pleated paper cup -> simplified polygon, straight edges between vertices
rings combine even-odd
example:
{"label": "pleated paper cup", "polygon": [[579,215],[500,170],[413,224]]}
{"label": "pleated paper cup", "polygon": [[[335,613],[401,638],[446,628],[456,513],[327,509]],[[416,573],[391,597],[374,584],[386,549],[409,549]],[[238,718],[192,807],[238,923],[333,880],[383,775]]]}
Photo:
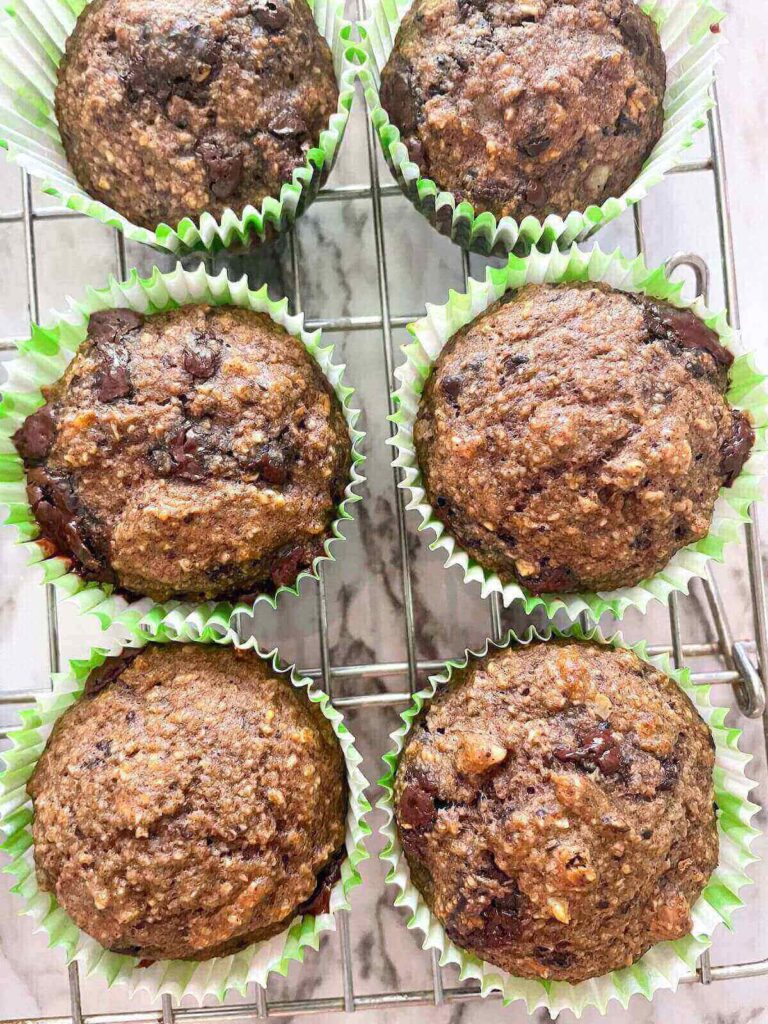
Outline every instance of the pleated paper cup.
{"label": "pleated paper cup", "polygon": [[408,199],[436,228],[464,248],[483,254],[527,253],[533,245],[546,250],[556,243],[561,249],[576,241],[583,241],[639,201],[681,161],[713,105],[712,90],[721,36],[719,25],[725,14],[710,0],[641,0],[639,6],[656,22],[667,63],[667,86],[664,103],[664,124],[662,136],[647,159],[637,179],[623,195],[606,199],[602,204],[539,219],[529,215],[519,222],[509,215],[498,220],[491,212],[476,213],[470,202],[457,200],[455,196],[421,173],[418,165],[410,160],[399,130],[381,104],[379,93],[381,73],[391,53],[401,21],[410,8],[413,0],[371,0],[366,19],[360,25],[362,43],[355,48],[355,59],[364,88],[369,115],[390,170]]}
{"label": "pleated paper cup", "polygon": [[191,251],[216,251],[233,247],[242,248],[264,241],[290,229],[297,218],[314,199],[331,170],[343,138],[353,100],[355,71],[346,58],[351,26],[344,19],[344,0],[308,0],[316,25],[331,49],[339,90],[339,102],[317,144],[307,152],[304,163],[296,169],[277,195],[265,198],[258,209],[250,205],[241,210],[227,209],[219,219],[205,211],[198,219],[184,218],[177,225],[158,224],[153,231],[136,225],[110,207],[92,198],[80,187],[66,159],[55,116],[54,101],[58,67],[64,53],[66,42],[87,2],[81,0],[9,0],[0,16],[0,148],[6,149],[8,159],[42,181],[42,191],[57,198],[62,205],[122,231],[127,239],[179,254]]}
{"label": "pleated paper cup", "polygon": [[[363,433],[356,428],[360,412],[351,406],[354,390],[344,382],[345,365],[333,361],[334,345],[323,345],[321,331],[308,332],[303,329],[303,314],[289,315],[287,299],[275,301],[268,297],[266,284],[256,292],[249,289],[246,276],[233,281],[224,269],[214,277],[201,265],[191,272],[180,266],[165,274],[155,269],[151,277],[142,280],[135,271],[122,283],[112,278],[105,289],[90,289],[79,303],[69,299],[70,308],[49,327],[33,326],[32,337],[18,344],[18,356],[6,364],[8,379],[0,404],[0,504],[9,507],[5,522],[16,530],[17,538],[38,570],[41,582],[52,583],[61,596],[72,600],[81,612],[95,615],[104,630],[115,622],[132,632],[137,629],[174,639],[211,639],[227,632],[238,613],[252,614],[258,604],[266,601],[272,608],[283,593],[298,595],[303,579],[318,579],[319,565],[334,558],[335,545],[344,540],[342,524],[352,519],[351,508],[360,498]],[[273,593],[261,593],[248,602],[212,601],[200,603],[173,600],[161,603],[145,598],[127,600],[110,585],[86,582],[73,567],[70,558],[54,553],[39,540],[40,530],[27,500],[24,467],[11,439],[26,417],[44,402],[41,389],[59,379],[86,336],[89,314],[100,309],[127,307],[147,316],[198,302],[218,306],[232,305],[266,314],[301,341],[326,376],[340,402],[352,442],[352,462],[349,479],[321,555],[315,558],[311,569],[301,572],[292,586],[281,586]]]}
{"label": "pleated paper cup", "polygon": [[[721,922],[732,928],[732,911],[742,905],[741,890],[752,882],[746,870],[757,859],[750,850],[759,832],[750,825],[758,807],[747,798],[755,784],[746,776],[746,767],[752,756],[739,751],[740,730],[726,727],[727,709],[711,704],[711,686],[692,684],[688,670],[675,670],[666,655],[650,658],[644,642],[629,646],[618,633],[606,640],[596,628],[585,632],[578,624],[563,632],[553,628],[541,635],[532,627],[520,639],[511,631],[500,644],[487,640],[480,651],[466,651],[462,658],[447,662],[440,674],[431,677],[427,686],[414,695],[411,706],[400,716],[403,723],[391,737],[394,745],[384,759],[388,770],[379,783],[385,792],[376,805],[386,814],[386,823],[380,830],[387,843],[380,856],[390,867],[386,881],[397,889],[395,905],[409,910],[407,926],[423,936],[422,947],[438,951],[441,965],[453,965],[459,968],[460,980],[476,979],[483,996],[500,991],[505,1004],[523,999],[529,1013],[544,1007],[553,1015],[568,1009],[578,1016],[592,1006],[604,1014],[614,999],[625,1008],[636,993],[650,999],[662,989],[675,990],[683,977],[694,972],[698,957],[710,947],[713,933]],[[399,759],[411,728],[421,709],[454,674],[490,651],[557,637],[569,637],[632,650],[637,656],[671,676],[691,700],[713,735],[716,749],[714,775],[715,798],[718,808],[719,863],[692,912],[693,928],[691,934],[680,940],[658,943],[630,967],[577,984],[558,981],[524,979],[513,976],[454,945],[414,884],[397,834],[393,801],[394,781]]]}
{"label": "pleated paper cup", "polygon": [[[110,652],[94,647],[86,659],[70,662],[68,671],[53,676],[51,692],[35,695],[35,708],[20,713],[21,726],[9,733],[11,748],[0,755],[6,766],[0,774],[0,829],[6,838],[0,847],[11,861],[2,869],[16,879],[12,891],[20,900],[20,913],[33,918],[35,930],[47,934],[49,947],[62,947],[67,963],[78,961],[85,976],[101,976],[109,985],[124,984],[133,992],[145,990],[154,998],[166,993],[177,999],[189,995],[200,1001],[208,995],[222,999],[230,989],[244,994],[250,983],[265,986],[270,973],[287,974],[292,961],[302,961],[307,947],[317,950],[323,933],[335,930],[337,912],[350,909],[350,893],[362,882],[357,866],[369,856],[364,844],[371,831],[365,819],[371,807],[364,793],[368,784],[359,767],[362,759],[340,712],[333,707],[328,696],[310,680],[300,676],[294,667],[282,665],[277,650],[262,652],[253,639],[240,645],[232,631],[216,641],[249,650],[306,695],[332,725],[345,759],[349,802],[346,823],[346,858],[342,863],[340,880],[332,887],[328,913],[297,915],[286,930],[266,941],[255,943],[235,954],[203,961],[157,961],[143,968],[137,958],[110,952],[78,928],[52,894],[39,890],[34,866],[32,833],[33,809],[26,787],[57,718],[81,696],[89,673],[103,663]],[[144,647],[147,638],[133,637],[130,646]]]}
{"label": "pleated paper cup", "polygon": [[[726,545],[740,537],[742,524],[749,522],[749,506],[760,498],[768,451],[768,390],[751,354],[744,352],[738,334],[729,326],[725,312],[713,313],[699,296],[692,303],[681,298],[683,283],[670,280],[663,266],[649,269],[641,256],[629,261],[618,252],[604,254],[598,246],[583,252],[574,245],[569,252],[532,250],[527,257],[510,256],[504,268],[487,268],[485,281],[470,279],[467,293],[450,292],[445,305],[427,307],[427,315],[407,327],[414,340],[402,348],[406,361],[394,372],[399,385],[393,396],[396,411],[391,418],[398,428],[390,442],[397,452],[393,464],[402,471],[400,486],[408,493],[407,508],[420,514],[420,529],[435,534],[430,547],[446,552],[445,566],[460,566],[466,583],[479,583],[483,598],[497,592],[506,606],[521,600],[527,612],[542,606],[550,617],[562,609],[572,621],[583,611],[596,621],[607,612],[620,619],[630,606],[644,612],[653,599],[667,604],[671,592],[687,593],[690,579],[705,576],[709,560],[722,561]],[[426,381],[439,354],[453,334],[496,302],[506,292],[530,284],[574,282],[580,281],[603,282],[622,291],[641,293],[692,311],[717,333],[722,344],[735,354],[726,397],[732,405],[750,414],[756,438],[752,453],[732,487],[721,489],[707,536],[677,552],[662,571],[632,587],[602,592],[534,595],[518,582],[504,583],[497,574],[485,569],[461,547],[429,505],[414,445],[413,428]]]}

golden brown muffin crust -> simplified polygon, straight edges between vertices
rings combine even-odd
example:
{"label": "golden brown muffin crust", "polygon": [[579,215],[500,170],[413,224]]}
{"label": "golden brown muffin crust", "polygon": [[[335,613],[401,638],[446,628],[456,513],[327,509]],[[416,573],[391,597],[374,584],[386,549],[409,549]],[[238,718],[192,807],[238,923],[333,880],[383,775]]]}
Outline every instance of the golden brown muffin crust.
{"label": "golden brown muffin crust", "polygon": [[321,553],[349,477],[352,445],[341,405],[323,372],[301,343],[266,315],[233,307],[186,306],[172,312],[145,317],[126,309],[91,314],[87,337],[62,379],[45,392],[47,403],[27,419],[14,438],[28,472],[28,499],[52,549],[73,558],[82,576],[117,584],[121,590],[163,600],[179,596],[195,600],[242,595],[291,583]]}
{"label": "golden brown muffin crust", "polygon": [[318,31],[306,0],[125,0],[94,0],[85,7],[67,44],[56,91],[56,113],[64,147],[78,182],[89,194],[149,230],[164,222],[174,226],[184,217],[198,218],[205,210],[217,218],[229,207],[239,214],[248,203],[258,208],[266,196],[276,196],[318,140],[338,104],[338,91],[330,48]]}
{"label": "golden brown muffin crust", "polygon": [[275,674],[255,654],[226,647],[170,644],[152,645],[125,659],[110,659],[90,676],[84,697],[59,718],[27,788],[34,804],[34,850],[39,886],[53,894],[78,926],[108,949],[152,959],[202,959],[231,952],[281,931],[316,891],[324,869],[332,870],[344,841],[347,796],[343,755],[329,722],[305,696]]}
{"label": "golden brown muffin crust", "polygon": [[724,399],[732,356],[719,342],[717,335],[692,313],[655,300],[593,284],[527,286],[508,295],[455,334],[442,351],[425,386],[414,429],[414,441],[429,500],[438,516],[470,555],[505,581],[516,580],[535,593],[605,590],[634,585],[662,569],[678,549],[707,535],[720,486],[733,483],[750,451],[755,436],[747,418]]}
{"label": "golden brown muffin crust", "polygon": [[692,704],[672,680],[631,653],[591,643],[565,640],[506,649],[471,663],[438,693],[413,726],[400,759],[395,784],[395,809],[399,833],[415,883],[455,944],[518,976],[578,982],[631,964],[655,942],[683,937],[691,929],[690,910],[717,864],[718,842],[713,802],[714,741]]}
{"label": "golden brown muffin crust", "polygon": [[477,211],[522,218],[527,215],[566,214],[623,194],[635,179],[662,132],[666,66],[655,25],[632,0],[415,0],[403,19],[381,79],[381,104],[399,130],[412,160],[442,189],[472,203]]}

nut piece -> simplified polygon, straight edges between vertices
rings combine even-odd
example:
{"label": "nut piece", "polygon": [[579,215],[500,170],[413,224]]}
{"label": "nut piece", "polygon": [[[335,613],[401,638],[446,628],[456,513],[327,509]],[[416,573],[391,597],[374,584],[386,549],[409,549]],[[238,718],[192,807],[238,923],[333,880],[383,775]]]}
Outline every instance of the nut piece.
{"label": "nut piece", "polygon": [[462,735],[459,739],[456,760],[459,771],[470,774],[481,773],[504,761],[507,756],[508,752],[504,747],[494,742],[488,737],[476,732],[470,732]]}
{"label": "nut piece", "polygon": [[547,906],[550,914],[563,924],[568,924],[570,921],[570,915],[568,901],[551,897],[547,899]]}

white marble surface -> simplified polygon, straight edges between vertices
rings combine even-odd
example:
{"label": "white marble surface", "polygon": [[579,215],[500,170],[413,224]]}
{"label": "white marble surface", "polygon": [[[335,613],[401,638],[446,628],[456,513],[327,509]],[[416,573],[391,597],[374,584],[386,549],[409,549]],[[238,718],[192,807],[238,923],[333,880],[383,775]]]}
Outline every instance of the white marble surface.
{"label": "white marble surface", "polygon": [[[337,336],[365,413],[368,490],[340,559],[326,571],[332,664],[336,665],[406,659],[401,575],[387,438],[385,371],[379,331]],[[768,264],[757,229],[768,220],[768,198],[763,187],[768,11],[760,0],[743,0],[730,11],[720,82],[743,324],[749,345],[766,349],[763,301]],[[317,204],[299,225],[302,306],[309,316],[376,314],[380,310],[370,201],[360,200],[343,205]],[[364,865],[365,888],[356,892],[351,928],[357,994],[430,987],[430,965],[383,885],[383,869],[374,858]],[[489,607],[426,547],[409,516],[408,546],[412,557],[418,657],[447,657],[480,642],[489,631]],[[0,881],[0,1019],[68,1014],[68,982],[59,951],[50,951],[17,912],[6,881]],[[443,301],[448,287],[462,285],[459,251],[436,234],[399,196],[384,199],[392,313],[419,313],[426,301]],[[0,689],[45,687],[48,668],[44,594],[4,530],[0,532]],[[39,221],[36,230],[41,315],[117,269],[114,233],[89,221]],[[717,241],[711,179],[706,174],[669,179],[643,204],[648,258],[658,262],[680,249],[701,251],[714,266],[713,301],[723,295],[716,263]],[[620,1024],[678,1019],[706,1024],[747,1024],[768,1020],[768,979],[752,979],[661,994],[651,1004],[636,997],[627,1012],[611,1008],[609,1019]],[[265,642],[278,641],[285,657],[307,667],[319,664],[317,587],[306,586],[300,599],[282,602],[279,613],[260,612],[254,629]],[[758,865],[746,909],[736,916],[736,934],[716,937],[713,963],[768,957],[768,872]],[[0,292],[0,336],[24,334],[29,318],[22,226],[0,223],[3,286]],[[270,999],[340,995],[339,942],[332,938],[269,988]],[[376,1012],[368,1017],[393,1024],[523,1021],[523,1009],[477,1002],[447,1007]],[[750,635],[752,627],[744,551],[734,547],[718,572],[736,635]],[[372,780],[380,773],[379,758],[396,718],[391,710],[349,715]],[[362,103],[359,97],[333,183],[361,183],[368,180]],[[232,266],[271,282],[275,295],[290,290],[287,253],[279,248],[232,261]],[[65,604],[60,611],[63,656],[76,656],[104,638],[93,623],[76,617]],[[82,984],[85,1013],[146,1007],[146,1002],[87,978]],[[699,589],[680,605],[686,641],[714,638]],[[631,638],[669,639],[667,613],[657,609],[644,619],[630,614],[624,630]],[[0,161],[0,214],[20,207],[19,174]],[[404,678],[346,679],[337,686],[336,694],[404,688]],[[631,217],[603,232],[600,244],[634,250]],[[744,745],[757,753],[753,774],[766,782],[761,728],[748,723]],[[129,245],[129,262],[147,272],[153,260],[167,266],[171,261]],[[13,710],[0,704],[0,725],[11,723]],[[719,700],[732,704],[730,690],[720,690]],[[341,1019],[336,1014],[313,1018],[324,1023]],[[483,261],[472,258],[473,271],[481,274]],[[762,784],[757,795],[765,801],[768,786]],[[447,969],[445,984],[455,984],[455,976]]]}

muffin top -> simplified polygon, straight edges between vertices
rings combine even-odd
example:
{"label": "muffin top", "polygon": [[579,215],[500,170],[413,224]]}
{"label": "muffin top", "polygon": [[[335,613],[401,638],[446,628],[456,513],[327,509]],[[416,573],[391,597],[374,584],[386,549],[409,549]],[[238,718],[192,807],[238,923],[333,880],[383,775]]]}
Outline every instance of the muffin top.
{"label": "muffin top", "polygon": [[666,63],[654,23],[632,0],[420,0],[415,0],[401,23],[392,53],[381,75],[381,101],[413,160],[439,187],[472,204],[476,211],[516,217],[569,213],[623,194],[636,178],[663,130]]}
{"label": "muffin top", "polygon": [[258,208],[266,196],[276,196],[318,140],[337,107],[338,91],[330,49],[318,31],[306,0],[96,0],[86,5],[67,44],[56,87],[56,114],[65,151],[79,184],[94,198],[109,205],[137,224],[153,230],[161,221],[175,226],[184,217],[196,218],[206,210],[218,218],[228,207],[239,213],[248,203]]}
{"label": "muffin top", "polygon": [[603,285],[577,284],[528,286],[509,294],[455,334],[442,351],[425,386],[414,429],[415,446],[429,500],[435,512],[472,558],[506,582],[517,581],[534,593],[596,591],[634,585],[662,569],[677,550],[707,534],[719,488],[735,481],[755,439],[746,415],[731,409],[724,397],[733,356],[720,343],[717,335],[692,313],[642,295],[621,292]]}
{"label": "muffin top", "polygon": [[202,959],[227,954],[280,932],[298,912],[328,910],[327,887],[337,878],[343,852],[347,795],[343,756],[331,726],[318,709],[286,680],[275,675],[255,654],[218,646],[167,644],[111,658],[89,676],[84,696],[58,720],[27,788],[34,805],[34,857],[40,888],[53,894],[79,928],[110,950],[151,959]]}
{"label": "muffin top", "polygon": [[46,404],[28,418],[13,438],[27,470],[28,497],[49,550],[70,557],[80,575],[161,601],[177,596],[195,600],[243,596],[289,583],[321,553],[350,474],[351,444],[341,405],[324,374],[302,344],[266,315],[234,307],[185,306],[174,311],[144,317],[126,308],[91,314],[87,337],[61,380],[45,391]]}
{"label": "muffin top", "polygon": [[681,938],[691,929],[690,909],[717,863],[718,849],[712,778],[714,759],[712,736],[686,695],[668,677],[629,652],[587,642],[559,641],[509,648],[472,662],[426,707],[412,729],[399,762],[395,785],[395,809],[399,834],[415,884],[456,945],[518,976],[576,982],[630,965],[657,941]]}

